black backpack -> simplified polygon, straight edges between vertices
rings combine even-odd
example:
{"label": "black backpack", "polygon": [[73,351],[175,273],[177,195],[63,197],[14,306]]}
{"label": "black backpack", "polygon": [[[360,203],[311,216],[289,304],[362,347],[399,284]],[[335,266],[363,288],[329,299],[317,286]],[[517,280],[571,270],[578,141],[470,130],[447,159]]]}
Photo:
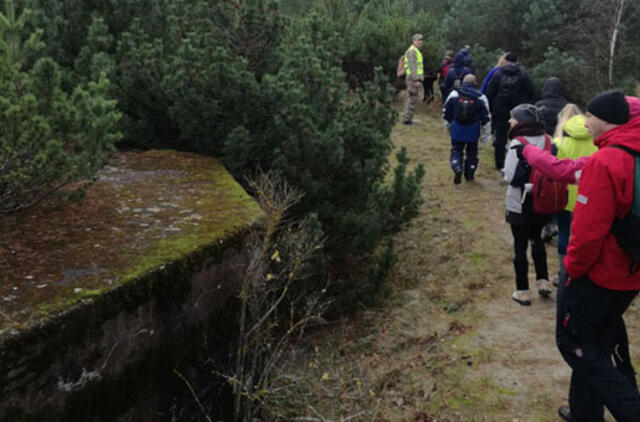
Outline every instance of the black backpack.
{"label": "black backpack", "polygon": [[459,93],[459,95],[456,100],[457,102],[456,107],[454,113],[453,119],[460,124],[465,126],[473,124],[477,119],[476,106],[476,102],[478,99],[471,97],[463,95]]}
{"label": "black backpack", "polygon": [[630,255],[632,259],[629,265],[629,275],[631,276],[640,269],[640,155],[635,151],[627,147],[619,145],[610,145],[613,147],[623,150],[635,158],[633,189],[634,193],[632,207],[624,217],[615,219],[610,231],[616,238],[617,242],[623,251]]}
{"label": "black backpack", "polygon": [[517,106],[520,102],[520,92],[521,86],[519,73],[509,74],[503,73],[499,81],[497,96],[502,104],[512,106]]}

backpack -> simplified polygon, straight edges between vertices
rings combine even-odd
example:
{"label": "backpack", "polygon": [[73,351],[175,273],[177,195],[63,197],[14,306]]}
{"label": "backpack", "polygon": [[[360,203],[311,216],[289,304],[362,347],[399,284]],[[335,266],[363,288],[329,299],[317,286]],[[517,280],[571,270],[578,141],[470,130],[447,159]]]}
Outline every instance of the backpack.
{"label": "backpack", "polygon": [[457,104],[454,112],[453,119],[460,124],[466,126],[473,124],[477,119],[476,107],[476,103],[477,99],[472,97],[466,96],[459,93],[459,96],[456,98]]}
{"label": "backpack", "polygon": [[397,77],[401,77],[405,75],[406,71],[404,63],[405,59],[405,55],[404,54],[398,59],[397,70]]}
{"label": "backpack", "polygon": [[450,67],[451,67],[452,62],[448,62],[443,64],[441,75],[441,79],[445,79]]}
{"label": "backpack", "polygon": [[[567,189],[568,183],[564,182],[554,181],[535,168],[531,168],[529,176],[529,182],[532,186],[533,213],[538,214],[553,214],[558,213],[564,210],[567,204],[568,193]],[[545,150],[551,153],[551,139],[549,135],[545,133]],[[524,146],[530,143],[523,137],[516,137]]]}
{"label": "backpack", "polygon": [[514,106],[519,104],[521,87],[519,73],[511,74],[507,74],[503,73],[500,78],[497,93],[497,97],[503,105]]}
{"label": "backpack", "polygon": [[629,275],[632,275],[640,269],[640,155],[635,151],[622,145],[612,145],[609,147],[614,147],[623,150],[631,155],[635,158],[634,175],[634,193],[632,207],[625,216],[615,219],[610,231],[616,238],[617,242],[621,249],[631,256],[631,261],[629,265]]}

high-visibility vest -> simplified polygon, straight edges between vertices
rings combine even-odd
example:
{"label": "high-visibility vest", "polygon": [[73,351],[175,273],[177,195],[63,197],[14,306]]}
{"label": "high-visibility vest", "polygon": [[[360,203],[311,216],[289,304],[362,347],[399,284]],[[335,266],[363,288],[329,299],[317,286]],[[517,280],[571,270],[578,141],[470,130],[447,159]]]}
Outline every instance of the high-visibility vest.
{"label": "high-visibility vest", "polygon": [[413,49],[416,51],[417,59],[417,75],[422,77],[424,73],[423,68],[423,58],[422,54],[418,48],[414,45],[410,45],[412,46],[406,51],[404,58],[404,65],[406,72],[407,76],[411,74],[411,71],[409,67],[408,54],[411,49]]}

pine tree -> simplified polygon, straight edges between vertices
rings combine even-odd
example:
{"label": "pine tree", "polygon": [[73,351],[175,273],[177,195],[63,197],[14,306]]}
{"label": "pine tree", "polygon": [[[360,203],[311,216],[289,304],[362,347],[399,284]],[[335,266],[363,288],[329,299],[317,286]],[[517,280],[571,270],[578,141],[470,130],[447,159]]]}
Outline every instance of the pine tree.
{"label": "pine tree", "polygon": [[25,41],[21,36],[31,13],[28,8],[17,14],[12,0],[4,0],[5,13],[0,15],[0,125],[3,129],[0,133],[0,214],[18,211],[32,205],[71,182],[91,177],[105,161],[113,143],[120,136],[114,128],[120,116],[115,110],[115,102],[105,97],[108,81],[103,75],[87,87],[77,86],[71,96],[61,89],[62,69],[50,58],[38,57],[38,53],[44,48],[41,30],[34,30]]}

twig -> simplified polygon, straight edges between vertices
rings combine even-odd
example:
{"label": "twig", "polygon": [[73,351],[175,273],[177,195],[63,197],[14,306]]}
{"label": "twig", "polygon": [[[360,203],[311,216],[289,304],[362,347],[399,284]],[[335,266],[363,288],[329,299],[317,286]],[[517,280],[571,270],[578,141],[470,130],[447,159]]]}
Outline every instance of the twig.
{"label": "twig", "polygon": [[307,406],[321,421],[326,422],[327,420],[318,413],[311,405],[307,405]]}
{"label": "twig", "polygon": [[208,422],[213,422],[212,420],[206,412],[203,405],[202,404],[190,383],[189,382],[178,370],[174,369],[173,372],[184,381],[190,391],[190,392],[196,401],[201,410],[201,411]]}

